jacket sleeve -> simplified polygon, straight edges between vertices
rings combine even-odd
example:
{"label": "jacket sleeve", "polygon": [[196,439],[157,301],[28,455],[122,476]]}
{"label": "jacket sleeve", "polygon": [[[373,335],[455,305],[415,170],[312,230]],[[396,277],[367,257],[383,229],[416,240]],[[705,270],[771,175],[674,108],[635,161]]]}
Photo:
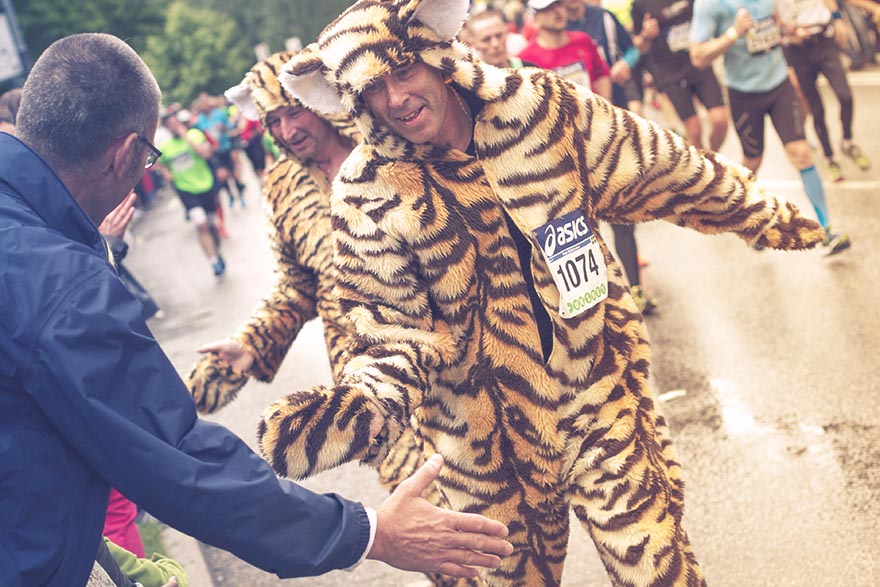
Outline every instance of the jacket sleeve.
{"label": "jacket sleeve", "polygon": [[72,448],[108,483],[161,520],[205,542],[227,550],[254,565],[283,577],[306,576],[348,567],[358,561],[369,541],[370,525],[363,506],[331,494],[319,495],[276,477],[268,465],[228,429],[196,418],[194,406],[188,391],[142,319],[139,306],[108,268],[71,284],[62,300],[47,313],[46,321],[38,327],[31,359],[23,376],[24,387]]}
{"label": "jacket sleeve", "polygon": [[[354,459],[378,465],[409,424],[411,414],[421,405],[431,369],[456,352],[451,335],[437,331],[426,289],[417,278],[416,260],[405,244],[406,239],[393,231],[395,213],[383,198],[355,183],[339,189],[349,189],[352,203],[335,189],[332,203],[336,244],[334,257],[338,272],[335,292],[348,325],[348,360],[337,385],[333,387],[321,387],[288,396],[273,403],[264,412],[258,435],[262,454],[280,474],[301,479]],[[370,436],[371,406],[385,417],[385,427],[376,439]],[[418,232],[418,223],[401,213],[397,225],[407,225]]]}
{"label": "jacket sleeve", "polygon": [[302,167],[298,170],[293,169],[294,163],[285,159],[275,165],[267,175],[265,183],[265,206],[269,222],[269,237],[275,261],[275,282],[272,288],[255,309],[236,335],[236,339],[256,357],[249,374],[261,381],[272,381],[291,346],[304,324],[317,316],[317,279],[314,273],[300,263],[294,245],[291,240],[295,238],[291,215],[295,214],[288,205],[290,198],[289,190],[303,189],[302,184],[309,181]]}
{"label": "jacket sleeve", "polygon": [[749,170],[717,153],[697,149],[673,132],[583,92],[585,107],[579,122],[585,136],[602,133],[603,140],[585,141],[585,160],[588,178],[590,206],[596,218],[612,223],[633,223],[661,219],[708,234],[733,233],[750,244],[783,249],[805,249],[820,243],[824,235],[818,223],[806,216],[791,202],[768,194]]}

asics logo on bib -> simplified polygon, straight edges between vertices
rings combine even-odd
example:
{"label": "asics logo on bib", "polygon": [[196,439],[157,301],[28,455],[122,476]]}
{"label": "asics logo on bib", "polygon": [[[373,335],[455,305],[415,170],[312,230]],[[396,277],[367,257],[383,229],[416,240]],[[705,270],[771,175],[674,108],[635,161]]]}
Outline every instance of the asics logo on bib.
{"label": "asics logo on bib", "polygon": [[560,225],[549,224],[545,226],[545,240],[543,246],[544,253],[549,257],[553,255],[556,249],[589,234],[590,230],[586,222],[585,217],[582,215]]}

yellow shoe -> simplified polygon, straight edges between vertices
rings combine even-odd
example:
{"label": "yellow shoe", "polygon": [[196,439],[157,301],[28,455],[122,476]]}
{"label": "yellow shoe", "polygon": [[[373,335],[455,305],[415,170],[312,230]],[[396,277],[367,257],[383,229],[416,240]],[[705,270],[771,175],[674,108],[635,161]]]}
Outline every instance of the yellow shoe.
{"label": "yellow shoe", "polygon": [[655,300],[647,296],[642,289],[641,286],[631,286],[630,292],[640,312],[644,315],[648,315],[654,312],[657,308],[657,304]]}

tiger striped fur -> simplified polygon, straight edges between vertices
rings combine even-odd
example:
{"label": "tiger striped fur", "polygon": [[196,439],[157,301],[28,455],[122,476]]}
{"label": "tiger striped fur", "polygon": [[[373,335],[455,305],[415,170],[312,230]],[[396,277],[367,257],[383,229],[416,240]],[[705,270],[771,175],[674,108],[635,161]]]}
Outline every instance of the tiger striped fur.
{"label": "tiger striped fur", "polygon": [[[339,172],[331,201],[339,302],[351,325],[350,357],[335,387],[320,387],[283,398],[267,408],[257,430],[262,453],[280,474],[300,478],[355,459],[378,464],[411,420],[427,452],[441,452],[447,463],[439,478],[442,494],[456,510],[480,513],[507,524],[515,551],[498,569],[482,573],[486,585],[535,587],[560,585],[572,511],[593,539],[612,584],[622,586],[697,586],[706,584],[682,525],[684,484],[665,423],[648,382],[650,359],[648,336],[621,269],[599,235],[598,222],[630,223],[661,219],[708,234],[731,232],[749,243],[782,249],[807,249],[822,241],[822,229],[793,205],[766,194],[748,171],[719,155],[694,149],[673,133],[624,111],[549,72],[534,69],[502,70],[483,63],[451,37],[449,18],[464,19],[467,1],[416,0],[380,2],[359,0],[325,29],[315,44],[285,66],[283,84],[308,105],[350,111],[365,137]],[[483,105],[474,122],[474,156],[453,149],[407,143],[373,118],[358,94],[371,80],[396,66],[418,60],[436,68],[462,93],[472,93]],[[562,318],[559,292],[532,230],[573,210],[582,212],[598,241],[608,272],[608,298],[580,315]],[[528,289],[534,288],[552,323],[552,351],[545,359]],[[526,279],[507,219],[531,242],[530,281]],[[380,438],[369,436],[370,406],[386,418]]]}

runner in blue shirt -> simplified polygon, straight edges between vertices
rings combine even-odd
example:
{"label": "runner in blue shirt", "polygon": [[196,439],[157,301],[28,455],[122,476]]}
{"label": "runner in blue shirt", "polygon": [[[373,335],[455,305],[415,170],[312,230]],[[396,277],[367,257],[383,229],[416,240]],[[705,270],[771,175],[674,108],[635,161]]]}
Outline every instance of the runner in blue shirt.
{"label": "runner in blue shirt", "polygon": [[832,230],[822,182],[814,163],[812,152],[805,138],[800,102],[788,76],[787,66],[782,49],[782,34],[776,17],[774,0],[701,0],[695,4],[692,18],[690,57],[695,66],[706,69],[719,56],[724,55],[724,70],[733,121],[744,152],[743,164],[755,173],[761,165],[764,147],[764,120],[769,116],[785,148],[786,155],[799,172],[806,192],[820,222],[825,229],[827,254],[834,254],[851,247],[848,234]]}

